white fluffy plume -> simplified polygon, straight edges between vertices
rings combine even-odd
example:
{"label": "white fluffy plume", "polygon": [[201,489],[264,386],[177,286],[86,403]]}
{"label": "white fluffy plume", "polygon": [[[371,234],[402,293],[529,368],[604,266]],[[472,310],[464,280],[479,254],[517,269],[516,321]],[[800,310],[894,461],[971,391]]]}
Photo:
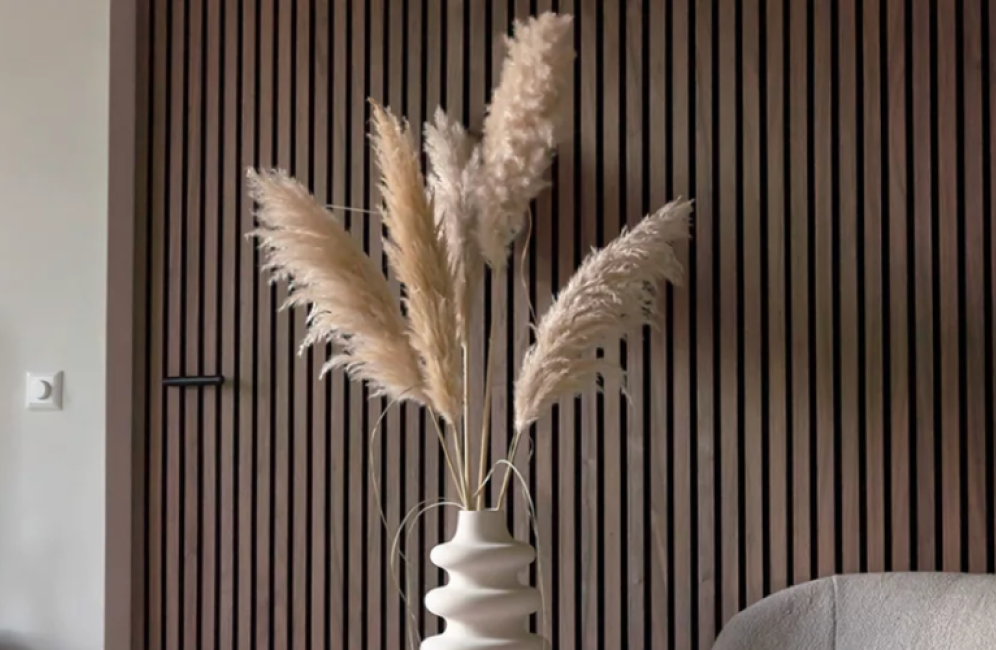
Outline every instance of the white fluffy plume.
{"label": "white fluffy plume", "polygon": [[482,253],[488,264],[498,270],[506,264],[508,245],[523,228],[529,204],[547,184],[545,177],[559,140],[566,130],[567,87],[575,55],[571,40],[571,16],[545,13],[524,22],[515,22],[514,37],[508,41],[508,53],[503,65],[500,82],[494,93],[484,124],[480,181],[477,185],[479,212],[478,237]]}
{"label": "white fluffy plume", "polygon": [[612,343],[653,321],[656,303],[656,287],[663,278],[678,284],[682,278],[682,268],[674,253],[673,244],[688,238],[691,201],[678,200],[647,216],[631,231],[623,233],[604,248],[589,255],[540,321],[536,331],[536,342],[526,353],[515,387],[516,431],[521,432],[540,417],[547,408],[558,400],[575,395],[590,386],[598,376],[620,375],[620,368],[594,356],[595,349]]}
{"label": "white fluffy plume", "polygon": [[446,245],[450,273],[453,279],[458,325],[461,337],[466,338],[469,327],[472,297],[483,274],[483,261],[476,237],[477,214],[472,194],[479,167],[479,156],[475,154],[475,141],[458,122],[450,118],[438,107],[433,121],[425,124],[425,149],[429,164],[428,185],[434,201],[436,222],[442,229]]}
{"label": "white fluffy plume", "polygon": [[259,241],[267,269],[271,271],[273,280],[289,280],[291,292],[286,306],[310,306],[307,336],[301,347],[331,341],[342,350],[324,365],[322,374],[335,367],[344,366],[351,378],[369,381],[375,394],[384,394],[393,399],[411,399],[425,403],[417,357],[408,340],[404,318],[383,274],[333,215],[315,200],[304,186],[280,171],[258,172],[250,169],[247,173],[248,194],[258,203],[258,228],[252,233]]}

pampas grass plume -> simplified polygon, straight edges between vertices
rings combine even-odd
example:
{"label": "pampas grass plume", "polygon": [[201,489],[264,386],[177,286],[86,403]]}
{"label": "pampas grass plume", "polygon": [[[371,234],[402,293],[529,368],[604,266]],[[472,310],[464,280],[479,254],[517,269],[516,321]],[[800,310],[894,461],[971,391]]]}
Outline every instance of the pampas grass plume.
{"label": "pampas grass plume", "polygon": [[251,198],[258,203],[258,228],[252,233],[259,242],[265,263],[274,280],[287,280],[290,284],[290,296],[285,306],[310,306],[307,335],[301,347],[332,341],[341,350],[322,367],[322,375],[336,367],[344,367],[351,378],[370,382],[374,395],[384,395],[397,400],[411,399],[425,403],[417,356],[406,335],[406,325],[399,307],[382,272],[360,248],[338,220],[313,198],[305,187],[281,171],[257,172],[251,169],[247,173],[247,186]]}
{"label": "pampas grass plume", "polygon": [[429,164],[428,183],[435,209],[436,221],[441,227],[445,239],[450,273],[453,280],[458,326],[464,344],[468,332],[473,294],[483,275],[483,261],[476,237],[476,212],[472,195],[479,168],[479,156],[475,154],[475,142],[458,121],[450,119],[442,109],[438,107],[433,121],[425,124],[425,150]]}
{"label": "pampas grass plume", "polygon": [[526,353],[516,382],[514,395],[516,432],[521,432],[540,417],[547,408],[560,399],[573,396],[589,387],[599,375],[610,377],[622,376],[620,368],[594,356],[595,348],[606,346],[652,322],[655,311],[656,286],[663,278],[678,284],[682,279],[682,268],[674,253],[673,244],[688,237],[691,201],[678,200],[647,216],[631,231],[623,233],[604,248],[588,256],[538,324],[535,343]]}
{"label": "pampas grass plume", "polygon": [[446,247],[435,221],[433,207],[426,195],[417,152],[406,128],[400,120],[377,104],[371,101],[373,110],[372,144],[382,176],[383,219],[388,231],[385,248],[390,265],[398,279],[405,287],[405,299],[409,324],[408,334],[411,345],[418,354],[425,392],[432,406],[452,424],[459,422],[462,406],[461,351],[457,325],[453,279],[449,270]]}
{"label": "pampas grass plume", "polygon": [[570,34],[571,16],[545,13],[524,22],[516,22],[513,38],[508,41],[508,53],[503,65],[500,82],[494,93],[483,127],[482,156],[482,171],[478,188],[479,219],[478,238],[483,256],[494,269],[502,269],[506,263],[508,245],[523,228],[529,204],[547,184],[545,176],[552,162],[556,146],[566,131],[564,124],[567,116],[567,84],[570,79],[574,56]]}

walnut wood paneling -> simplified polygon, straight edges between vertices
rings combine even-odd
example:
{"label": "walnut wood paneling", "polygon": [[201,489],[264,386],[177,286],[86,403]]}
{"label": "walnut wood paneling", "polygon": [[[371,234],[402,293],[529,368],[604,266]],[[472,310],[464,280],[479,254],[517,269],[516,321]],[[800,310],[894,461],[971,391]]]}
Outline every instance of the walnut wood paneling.
{"label": "walnut wood paneling", "polygon": [[[542,564],[528,573],[547,587],[548,616],[531,621],[561,648],[708,648],[728,618],[769,593],[837,572],[921,570],[996,571],[996,394],[994,378],[994,59],[995,12],[986,0],[630,0],[622,3],[591,0],[152,0],[140,15],[139,185],[143,282],[145,440],[139,445],[141,594],[136,648],[401,648],[409,631],[435,633],[441,623],[418,608],[410,619],[391,579],[393,529],[416,504],[453,493],[427,415],[411,405],[392,410],[369,437],[387,403],[337,371],[316,380],[327,349],[296,353],[305,326],[303,310],[277,312],[287,288],[266,283],[250,241],[252,206],[242,191],[246,166],[286,167],[327,203],[374,210],[380,198],[366,137],[370,96],[421,124],[439,105],[479,130],[512,19],[549,9],[575,13],[572,132],[551,172],[552,187],[534,202],[532,235],[517,242],[507,276],[486,278],[475,307],[471,389],[481,393],[492,314],[502,327],[490,350],[501,359],[491,406],[492,460],[506,452],[517,361],[530,342],[530,309],[543,313],[590,247],[602,245],[651,209],[678,195],[696,198],[694,239],[678,252],[687,269],[684,286],[664,288],[656,326],[601,353],[626,365],[630,387],[561,401],[535,427],[532,454],[519,459],[537,507],[538,538],[531,529],[521,486],[514,485],[508,523],[520,538],[538,542]],[[400,544],[413,562],[399,572],[417,598],[444,578],[425,556],[453,528],[454,513],[434,510]],[[358,242],[383,263],[380,219],[362,212],[340,213]],[[224,374],[224,387],[165,388],[162,375]],[[390,531],[382,527],[373,474]]]}

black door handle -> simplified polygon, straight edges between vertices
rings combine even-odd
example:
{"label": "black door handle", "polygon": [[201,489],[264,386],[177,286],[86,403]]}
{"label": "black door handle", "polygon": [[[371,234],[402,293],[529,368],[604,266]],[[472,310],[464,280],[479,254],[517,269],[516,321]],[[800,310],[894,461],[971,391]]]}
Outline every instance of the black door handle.
{"label": "black door handle", "polygon": [[220,375],[212,376],[189,376],[167,377],[163,379],[163,386],[189,387],[220,386],[224,384],[224,377]]}

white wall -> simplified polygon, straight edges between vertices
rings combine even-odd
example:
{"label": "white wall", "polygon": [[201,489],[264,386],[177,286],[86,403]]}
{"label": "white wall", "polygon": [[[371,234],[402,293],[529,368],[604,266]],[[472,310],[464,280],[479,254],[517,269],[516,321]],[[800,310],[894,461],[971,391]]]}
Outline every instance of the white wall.
{"label": "white wall", "polygon": [[[104,425],[109,28],[109,0],[0,0],[0,648],[97,649],[103,643]],[[31,371],[65,371],[64,411],[48,413],[24,411],[24,374]]]}

